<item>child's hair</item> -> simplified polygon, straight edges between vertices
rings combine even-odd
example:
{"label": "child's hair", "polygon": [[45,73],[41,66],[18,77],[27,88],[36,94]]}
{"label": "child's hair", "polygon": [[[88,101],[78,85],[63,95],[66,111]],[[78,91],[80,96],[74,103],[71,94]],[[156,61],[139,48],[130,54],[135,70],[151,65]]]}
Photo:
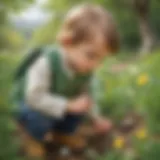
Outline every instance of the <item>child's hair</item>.
{"label": "child's hair", "polygon": [[113,53],[115,53],[119,48],[119,34],[118,34],[116,25],[110,13],[103,8],[103,7],[95,5],[81,5],[77,7],[75,7],[70,10],[65,19],[63,24],[62,29],[59,35],[59,40],[62,42],[69,37],[71,40],[72,44],[77,44],[92,38],[94,32],[99,30],[104,36],[105,43],[107,48]]}

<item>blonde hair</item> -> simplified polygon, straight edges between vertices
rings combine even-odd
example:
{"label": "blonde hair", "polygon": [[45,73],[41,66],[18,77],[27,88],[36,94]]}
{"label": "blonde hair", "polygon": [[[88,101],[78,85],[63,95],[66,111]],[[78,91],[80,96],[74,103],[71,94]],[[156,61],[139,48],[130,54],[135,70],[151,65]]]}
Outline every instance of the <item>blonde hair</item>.
{"label": "blonde hair", "polygon": [[76,44],[91,38],[91,37],[93,34],[93,29],[95,29],[95,28],[100,30],[104,36],[105,43],[107,48],[112,52],[114,53],[115,52],[119,49],[119,34],[118,34],[116,25],[110,13],[103,8],[103,7],[96,5],[81,5],[71,9],[66,16],[64,22],[62,26],[62,29],[59,35],[59,40],[62,41],[63,41],[64,38],[69,37],[72,39],[72,43]]}

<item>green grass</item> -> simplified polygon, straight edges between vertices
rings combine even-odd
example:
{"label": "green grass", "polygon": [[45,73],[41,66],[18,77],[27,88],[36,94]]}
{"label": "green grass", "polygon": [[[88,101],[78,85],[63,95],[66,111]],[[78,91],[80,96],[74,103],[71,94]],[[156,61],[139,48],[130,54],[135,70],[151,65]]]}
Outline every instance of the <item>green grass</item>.
{"label": "green grass", "polygon": [[18,56],[9,54],[1,55],[0,56],[0,159],[12,160],[17,159],[16,152],[17,145],[16,144],[13,137],[13,132],[15,128],[15,127],[12,121],[12,109],[10,99],[10,94],[12,86],[12,78],[14,71],[15,68],[17,64]]}

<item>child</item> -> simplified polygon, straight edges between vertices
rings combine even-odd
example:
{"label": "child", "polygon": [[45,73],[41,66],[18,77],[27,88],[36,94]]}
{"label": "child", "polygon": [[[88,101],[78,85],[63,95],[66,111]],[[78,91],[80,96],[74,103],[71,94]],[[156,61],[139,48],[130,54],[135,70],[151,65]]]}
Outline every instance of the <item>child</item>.
{"label": "child", "polygon": [[73,146],[79,144],[73,135],[74,132],[84,117],[89,113],[93,119],[94,128],[97,133],[106,133],[111,127],[111,123],[100,116],[94,100],[91,96],[89,88],[93,72],[105,58],[107,56],[111,53],[115,53],[118,48],[118,35],[115,24],[110,14],[101,7],[92,5],[83,5],[72,9],[69,13],[68,13],[58,36],[59,47],[48,48],[44,49],[42,54],[30,65],[22,77],[19,81],[18,86],[20,90],[20,96],[18,100],[20,105],[19,121],[23,126],[23,127],[35,141],[33,144],[55,138],[48,134],[51,130],[63,137],[65,144],[69,143]]}

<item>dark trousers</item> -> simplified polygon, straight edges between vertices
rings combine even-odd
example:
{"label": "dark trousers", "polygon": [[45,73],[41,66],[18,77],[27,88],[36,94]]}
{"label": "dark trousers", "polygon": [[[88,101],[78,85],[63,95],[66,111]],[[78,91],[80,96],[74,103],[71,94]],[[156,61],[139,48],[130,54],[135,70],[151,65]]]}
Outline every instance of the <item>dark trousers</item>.
{"label": "dark trousers", "polygon": [[20,111],[18,114],[18,120],[23,126],[31,136],[32,136],[36,139],[41,141],[42,140],[44,139],[45,134],[51,131],[59,132],[62,133],[67,134],[71,134],[75,131],[77,127],[82,121],[84,117],[84,115],[75,115],[67,114],[64,118],[60,119],[58,119],[46,116],[38,112],[33,110],[28,106],[24,103],[21,103],[20,107]]}

